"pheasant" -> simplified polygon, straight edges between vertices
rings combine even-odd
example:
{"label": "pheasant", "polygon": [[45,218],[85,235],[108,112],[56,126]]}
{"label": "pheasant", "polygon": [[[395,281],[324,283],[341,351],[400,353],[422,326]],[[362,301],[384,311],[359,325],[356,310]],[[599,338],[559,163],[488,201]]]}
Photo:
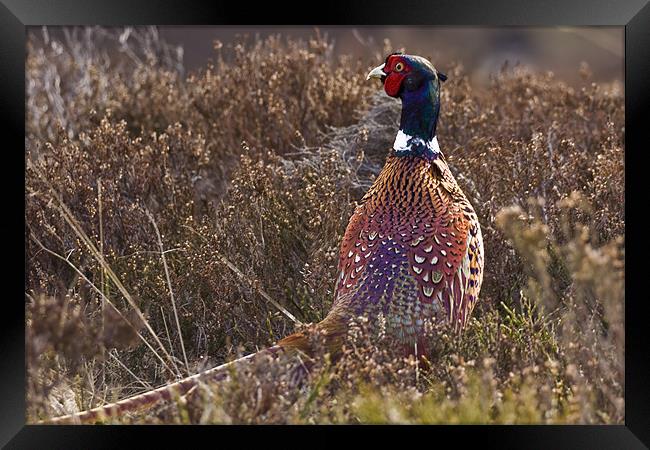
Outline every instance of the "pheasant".
{"label": "pheasant", "polygon": [[[458,332],[464,327],[477,301],[482,281],[484,256],[481,229],[474,209],[458,185],[447,164],[437,142],[436,129],[440,105],[440,87],[447,77],[423,57],[394,53],[387,56],[384,63],[370,71],[366,79],[379,78],[387,95],[401,99],[402,107],[399,130],[382,170],[353,213],[342,240],[338,265],[335,296],[330,312],[323,320],[312,327],[323,336],[326,349],[333,353],[340,349],[346,336],[350,319],[362,316],[371,324],[382,322],[395,342],[417,355],[425,353],[428,345],[424,332],[427,322],[448,322]],[[270,348],[155,390],[74,415],[53,419],[52,422],[86,422],[114,415],[186,393],[202,379],[225,378],[229,365],[244,363],[260,355],[282,352],[311,352],[309,332],[298,332],[286,337]]]}
{"label": "pheasant", "polygon": [[[387,94],[402,99],[400,127],[383,169],[356,209],[348,225],[341,245],[335,298],[330,313],[316,326],[333,341],[331,347],[339,346],[348,318],[362,316],[373,322],[381,318],[388,334],[405,347],[424,354],[428,346],[424,334],[426,320],[448,320],[457,331],[464,327],[477,300],[482,281],[483,261],[483,246],[480,226],[474,209],[456,182],[440,150],[436,135],[436,128],[440,105],[440,84],[447,76],[437,71],[429,61],[421,57],[396,53],[388,56],[384,63],[370,72],[366,78],[380,78]],[[292,335],[278,342],[282,347],[293,346],[305,351],[304,338],[300,335]]]}

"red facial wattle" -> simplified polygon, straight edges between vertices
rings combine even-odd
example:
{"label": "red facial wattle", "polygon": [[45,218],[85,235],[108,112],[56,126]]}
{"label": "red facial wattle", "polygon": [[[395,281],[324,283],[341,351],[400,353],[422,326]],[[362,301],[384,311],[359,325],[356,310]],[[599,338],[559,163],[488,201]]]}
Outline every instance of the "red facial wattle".
{"label": "red facial wattle", "polygon": [[385,91],[389,96],[393,97],[397,96],[401,87],[402,82],[404,78],[405,74],[404,72],[390,72],[384,82],[384,87]]}
{"label": "red facial wattle", "polygon": [[402,83],[405,77],[410,70],[410,68],[402,58],[398,56],[390,56],[387,60],[384,71],[388,74],[387,75],[384,81],[384,87],[385,91],[389,96],[396,97],[398,96]]}

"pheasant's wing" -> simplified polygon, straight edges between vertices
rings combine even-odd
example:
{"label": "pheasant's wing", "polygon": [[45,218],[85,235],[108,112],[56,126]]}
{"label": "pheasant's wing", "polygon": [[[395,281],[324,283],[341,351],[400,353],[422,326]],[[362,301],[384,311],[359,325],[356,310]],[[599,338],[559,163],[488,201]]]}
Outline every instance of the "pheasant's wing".
{"label": "pheasant's wing", "polygon": [[[435,190],[430,191],[433,208],[434,227],[432,233],[423,233],[422,241],[423,247],[417,246],[413,252],[413,262],[417,263],[425,259],[421,274],[417,274],[423,297],[429,298],[428,293],[435,297],[444,307],[452,324],[458,328],[465,325],[477,300],[482,281],[483,263],[483,245],[480,226],[473,208],[458,186],[443,157],[434,162],[433,169],[439,173],[440,183]],[[426,251],[434,255],[428,261],[425,256]],[[431,274],[427,280],[425,270],[430,270]]]}
{"label": "pheasant's wing", "polygon": [[468,301],[465,297],[470,284],[471,266],[471,223],[461,205],[456,202],[442,183],[437,188],[429,192],[432,208],[430,215],[431,223],[424,222],[418,230],[419,235],[409,243],[408,258],[411,272],[417,282],[419,300],[426,305],[434,301],[443,306],[450,321],[456,325],[465,314],[464,308]]}
{"label": "pheasant's wing", "polygon": [[483,245],[481,229],[478,221],[471,223],[469,231],[467,252],[462,264],[469,264],[469,276],[463,297],[463,301],[458,309],[461,314],[457,319],[461,327],[464,327],[477,301],[482,282],[484,258],[483,251]]}

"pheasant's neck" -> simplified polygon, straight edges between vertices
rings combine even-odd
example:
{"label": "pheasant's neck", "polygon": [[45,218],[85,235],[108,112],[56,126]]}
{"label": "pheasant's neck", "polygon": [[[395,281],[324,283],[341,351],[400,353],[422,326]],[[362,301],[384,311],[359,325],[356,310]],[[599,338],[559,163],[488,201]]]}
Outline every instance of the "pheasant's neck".
{"label": "pheasant's neck", "polygon": [[422,156],[428,159],[436,159],[440,151],[436,135],[436,129],[439,111],[439,92],[433,83],[425,83],[420,89],[413,91],[405,91],[402,95],[402,109],[400,121],[400,127],[393,146],[396,156]]}

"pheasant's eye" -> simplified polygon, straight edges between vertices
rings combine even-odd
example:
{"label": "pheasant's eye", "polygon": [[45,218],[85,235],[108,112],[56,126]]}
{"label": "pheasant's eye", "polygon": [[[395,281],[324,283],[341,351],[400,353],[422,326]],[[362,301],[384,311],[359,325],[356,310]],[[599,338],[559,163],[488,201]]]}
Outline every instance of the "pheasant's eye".
{"label": "pheasant's eye", "polygon": [[401,62],[397,62],[394,68],[395,71],[397,72],[401,72],[404,68],[404,64]]}

